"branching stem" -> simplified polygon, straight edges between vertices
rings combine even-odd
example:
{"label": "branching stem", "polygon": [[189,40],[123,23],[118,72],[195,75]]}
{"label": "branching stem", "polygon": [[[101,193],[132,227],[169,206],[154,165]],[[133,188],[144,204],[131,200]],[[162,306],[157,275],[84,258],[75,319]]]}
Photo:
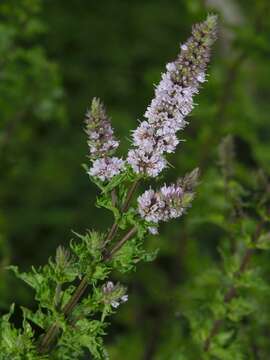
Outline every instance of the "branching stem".
{"label": "branching stem", "polygon": [[[89,280],[88,276],[84,276],[80,283],[73,294],[68,302],[63,309],[63,314],[67,319],[75,307],[78,303],[85,292],[89,284]],[[60,330],[59,326],[55,323],[48,328],[46,333],[42,339],[38,347],[38,352],[41,354],[47,353],[58,335]],[[116,243],[112,249],[108,253],[104,255],[103,260],[108,261],[112,259],[113,257],[132,236],[136,234],[138,228],[134,227],[130,229],[126,235]]]}
{"label": "branching stem", "polygon": [[[125,213],[128,209],[133,196],[138,186],[139,182],[139,180],[136,180],[132,185],[129,190],[126,197],[125,201],[121,209],[122,213]],[[118,230],[118,225],[116,221],[112,226],[106,239],[104,243],[105,246],[112,240],[116,234]]]}
{"label": "branching stem", "polygon": [[[73,294],[68,302],[63,309],[63,314],[66,318],[70,315],[77,304],[85,292],[88,286],[89,281],[88,276],[84,276]],[[49,327],[38,346],[38,352],[41,354],[47,353],[58,335],[60,330],[59,326],[55,323]],[[103,259],[104,261],[108,261],[112,259],[115,254],[137,231],[136,227],[133,227],[122,239],[118,241],[110,251],[104,254]],[[124,203],[121,210],[123,213],[127,211],[131,203],[132,197],[136,190],[139,182],[139,179],[133,183],[128,192]],[[104,243],[104,247],[113,239],[116,234],[118,230],[118,224],[114,223],[111,228],[107,237]],[[115,201],[115,191],[112,195],[112,200]]]}

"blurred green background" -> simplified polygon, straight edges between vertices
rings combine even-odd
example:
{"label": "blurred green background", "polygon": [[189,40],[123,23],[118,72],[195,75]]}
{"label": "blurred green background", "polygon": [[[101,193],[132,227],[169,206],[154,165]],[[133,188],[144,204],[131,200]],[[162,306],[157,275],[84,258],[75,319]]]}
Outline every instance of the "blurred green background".
{"label": "blurred green background", "polygon": [[39,0],[0,0],[0,260],[0,310],[5,312],[12,301],[22,305],[33,306],[32,292],[5,270],[6,265],[12,263],[25,270],[34,265],[44,264],[59,244],[67,244],[72,235],[71,230],[83,233],[85,229],[94,228],[105,230],[112,220],[107,212],[93,207],[97,191],[80,165],[87,162],[86,136],[83,131],[83,117],[92,97],[97,96],[103,100],[112,119],[117,136],[121,139],[120,151],[125,157],[130,141],[130,131],[136,127],[153,95],[153,84],[157,84],[167,61],[175,58],[179,50],[179,43],[185,41],[194,22],[202,21],[210,11],[219,14],[219,38],[213,52],[208,81],[197,98],[198,105],[190,118],[190,124],[180,136],[186,140],[169,160],[174,166],[165,173],[167,182],[198,166],[202,169],[201,184],[193,207],[185,217],[162,227],[159,237],[149,239],[149,246],[161,248],[155,263],[140,264],[136,273],[125,276],[115,274],[116,279],[121,279],[129,288],[130,300],[113,319],[113,325],[107,337],[107,343],[112,359],[122,358],[120,354],[128,354],[130,359],[172,359],[172,352],[180,345],[183,322],[181,315],[181,295],[186,284],[208,264],[215,262],[217,245],[224,235],[213,218],[223,206],[224,196],[217,188],[217,147],[222,137],[229,133],[234,135],[238,160],[251,171],[262,166],[269,174],[270,166],[270,124],[269,120],[270,102],[270,41],[270,0],[139,0],[135,1]]}

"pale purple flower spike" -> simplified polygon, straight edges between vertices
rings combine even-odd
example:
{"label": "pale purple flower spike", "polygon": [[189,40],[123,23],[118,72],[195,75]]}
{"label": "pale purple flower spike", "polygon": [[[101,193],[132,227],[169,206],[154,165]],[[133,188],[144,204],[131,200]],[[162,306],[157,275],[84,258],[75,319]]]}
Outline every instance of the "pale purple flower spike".
{"label": "pale purple flower spike", "polygon": [[141,122],[139,126],[133,133],[133,144],[135,148],[129,151],[127,161],[131,166],[135,173],[142,173],[151,177],[156,177],[166,166],[165,154],[174,152],[179,142],[177,138],[176,133],[187,125],[185,118],[192,110],[194,106],[193,98],[198,92],[201,83],[206,82],[206,68],[209,61],[210,52],[210,48],[216,37],[216,16],[209,16],[205,22],[195,25],[192,30],[192,35],[185,44],[181,45],[181,49],[179,57],[173,62],[166,65],[166,73],[162,74],[162,78],[159,84],[155,90],[155,96],[144,115],[147,121]]}
{"label": "pale purple flower spike", "polygon": [[94,98],[91,105],[91,110],[87,112],[85,121],[86,125],[86,129],[85,130],[88,136],[88,143],[90,154],[90,158],[92,162],[92,167],[89,169],[88,174],[102,181],[110,180],[114,176],[120,173],[124,165],[124,161],[116,157],[110,157],[119,146],[119,142],[115,139],[112,127],[103,105],[98,98]]}

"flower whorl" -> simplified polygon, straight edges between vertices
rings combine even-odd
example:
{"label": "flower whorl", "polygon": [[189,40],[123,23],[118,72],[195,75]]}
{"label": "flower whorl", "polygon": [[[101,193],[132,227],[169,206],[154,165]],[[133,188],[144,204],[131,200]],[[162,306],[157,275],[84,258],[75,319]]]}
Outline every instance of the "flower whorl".
{"label": "flower whorl", "polygon": [[90,152],[90,158],[93,163],[89,171],[89,175],[96,177],[103,181],[111,179],[115,175],[119,174],[124,164],[123,160],[116,157],[110,157],[119,145],[119,142],[115,139],[112,127],[111,128],[110,120],[107,115],[104,107],[98,98],[94,98],[91,105],[91,109],[86,114],[85,122],[86,126],[85,130],[88,136],[88,144]]}
{"label": "flower whorl", "polygon": [[119,306],[119,305],[128,301],[128,296],[126,293],[126,288],[119,284],[120,283],[115,284],[111,281],[108,281],[102,286],[103,300],[105,304],[109,304],[114,308],[120,307]]}
{"label": "flower whorl", "polygon": [[199,173],[198,168],[189,173],[183,179],[179,179],[176,184],[172,184],[168,186],[165,184],[157,191],[150,189],[144,192],[138,199],[138,211],[141,217],[148,222],[153,224],[148,228],[151,233],[156,234],[158,223],[162,221],[165,222],[171,219],[179,217],[183,214],[185,210],[189,207],[194,195],[194,190],[197,184]]}
{"label": "flower whorl", "polygon": [[193,97],[197,93],[201,83],[205,82],[205,73],[210,55],[210,48],[216,38],[216,16],[208,16],[207,20],[193,27],[191,36],[186,43],[181,46],[181,52],[176,60],[166,66],[167,72],[162,74],[162,78],[159,84],[155,90],[155,96],[144,115],[147,120],[141,122],[139,126],[133,133],[133,144],[135,148],[129,151],[127,161],[132,166],[134,173],[142,173],[155,178],[166,166],[165,153],[173,153],[179,142],[176,135],[177,131],[183,129],[187,123],[185,118],[192,110],[194,106]]}

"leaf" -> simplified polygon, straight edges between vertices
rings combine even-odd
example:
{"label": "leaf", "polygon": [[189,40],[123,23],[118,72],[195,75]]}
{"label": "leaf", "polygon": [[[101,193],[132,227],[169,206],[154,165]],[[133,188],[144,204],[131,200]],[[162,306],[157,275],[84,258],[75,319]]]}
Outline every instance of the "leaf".
{"label": "leaf", "polygon": [[127,176],[126,172],[123,172],[118,175],[114,176],[107,185],[103,187],[103,192],[106,193],[110,192],[111,191],[116,187],[126,180],[127,180]]}
{"label": "leaf", "polygon": [[109,193],[104,193],[99,197],[97,198],[96,205],[98,207],[103,207],[111,211],[112,211],[113,214],[116,222],[117,221],[120,219],[120,214],[119,209],[115,207],[112,203],[112,201],[111,197]]}
{"label": "leaf", "polygon": [[262,276],[261,272],[259,268],[251,269],[245,271],[235,282],[236,286],[242,288],[246,288],[261,291],[269,291],[270,289],[269,284],[265,282],[265,281],[262,277]]}
{"label": "leaf", "polygon": [[222,346],[223,346],[230,341],[230,340],[234,334],[236,332],[233,330],[229,330],[231,331],[221,332],[220,333],[216,335],[216,339],[218,343]]}
{"label": "leaf", "polygon": [[240,296],[239,297],[232,299],[230,303],[227,305],[228,309],[228,317],[231,321],[235,322],[239,322],[242,318],[249,315],[255,310],[255,306],[254,305],[250,300],[249,298],[245,298]]}
{"label": "leaf", "polygon": [[26,273],[24,272],[20,273],[17,266],[11,266],[13,265],[6,267],[10,270],[13,271],[16,276],[17,277],[22,280],[31,287],[36,290],[37,290],[42,282],[43,278],[43,276],[38,273],[34,267],[32,267],[32,272]]}
{"label": "leaf", "polygon": [[48,326],[48,322],[51,320],[48,318],[48,314],[47,316],[39,309],[34,313],[29,309],[22,306],[21,307],[21,308],[23,312],[23,317],[31,321],[40,327],[40,328],[44,329]]}
{"label": "leaf", "polygon": [[260,236],[256,244],[256,248],[264,250],[269,250],[270,248],[270,232],[266,233],[265,233]]}

